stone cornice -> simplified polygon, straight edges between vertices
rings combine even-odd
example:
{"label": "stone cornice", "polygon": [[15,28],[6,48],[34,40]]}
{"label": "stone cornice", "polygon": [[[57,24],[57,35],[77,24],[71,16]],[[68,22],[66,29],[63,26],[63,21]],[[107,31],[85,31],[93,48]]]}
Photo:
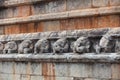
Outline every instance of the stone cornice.
{"label": "stone cornice", "polygon": [[5,35],[0,35],[0,61],[34,61],[39,62],[37,61],[44,62],[102,62],[119,63],[120,61],[120,54],[119,56],[120,50],[120,28],[107,28],[103,29],[96,29],[78,30],[63,31],[57,32],[50,32],[32,33],[21,34]]}
{"label": "stone cornice", "polygon": [[[31,39],[29,40],[40,39],[44,38],[53,39],[59,39],[64,37],[69,38],[78,38],[82,36],[93,37],[100,37],[107,33],[110,29],[111,31],[111,28],[100,28],[98,29],[89,29],[75,30],[60,31],[56,32],[55,31],[49,32],[43,32],[29,33],[14,34],[6,35],[0,35],[0,41],[6,42],[7,41],[13,41],[22,40]],[[119,29],[118,27],[117,29]]]}
{"label": "stone cornice", "polygon": [[96,16],[102,15],[115,14],[119,14],[120,12],[120,6],[111,6],[113,7],[108,7],[98,8],[90,9],[76,10],[63,12],[57,13],[44,14],[40,15],[42,14],[38,15],[30,16],[25,18],[21,17],[22,18],[14,18],[4,19],[0,19],[0,25],[5,25],[14,24],[23,23],[34,22],[38,21],[51,20],[65,19],[70,18],[76,18],[77,16],[77,18],[81,17]]}
{"label": "stone cornice", "polygon": [[92,53],[88,53],[80,55],[71,53],[66,53],[62,55],[51,55],[51,53],[49,54],[36,54],[38,55],[30,54],[0,54],[0,61],[25,61],[40,62],[85,62],[94,63],[99,62],[99,63],[103,62],[104,63],[120,63],[120,55],[116,53],[106,53],[98,54]]}

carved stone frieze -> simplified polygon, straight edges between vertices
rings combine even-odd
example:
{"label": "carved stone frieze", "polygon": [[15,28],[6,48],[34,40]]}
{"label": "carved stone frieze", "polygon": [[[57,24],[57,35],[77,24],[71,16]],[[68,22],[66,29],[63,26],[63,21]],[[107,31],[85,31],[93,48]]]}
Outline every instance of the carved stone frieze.
{"label": "carved stone frieze", "polygon": [[16,53],[23,54],[28,53],[35,54],[52,53],[56,54],[69,53],[76,53],[80,54],[89,53],[98,53],[96,54],[105,53],[116,53],[114,52],[120,53],[120,28],[115,28],[111,29],[102,29],[84,30],[72,30],[68,31],[54,32],[48,32],[36,33],[32,33],[8,35],[1,35],[0,38],[0,53]]}

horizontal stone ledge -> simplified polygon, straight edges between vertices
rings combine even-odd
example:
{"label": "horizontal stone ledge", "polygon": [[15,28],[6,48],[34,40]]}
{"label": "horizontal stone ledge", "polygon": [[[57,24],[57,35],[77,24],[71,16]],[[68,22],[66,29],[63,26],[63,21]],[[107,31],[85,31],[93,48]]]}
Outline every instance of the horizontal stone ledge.
{"label": "horizontal stone ledge", "polygon": [[0,1],[0,7],[10,7],[14,6],[25,5],[32,4],[43,1],[51,1],[49,0],[5,0],[7,1],[4,0],[2,1]]}
{"label": "horizontal stone ledge", "polygon": [[61,55],[52,55],[51,53],[49,54],[36,54],[38,55],[30,54],[0,54],[0,61],[25,61],[40,62],[94,62],[92,63],[96,62],[100,62],[111,63],[120,63],[120,55],[116,53],[104,53],[100,54],[90,53],[82,54],[80,55],[72,53],[65,53],[64,55],[64,53]]}
{"label": "horizontal stone ledge", "polygon": [[4,19],[0,19],[0,25],[5,25],[14,24],[23,23],[34,22],[48,20],[57,20],[61,19],[74,18],[82,17],[95,16],[102,15],[115,14],[119,14],[120,12],[120,6],[111,6],[113,7],[108,7],[98,8],[90,9],[76,10],[63,12],[57,13],[43,14],[31,16],[24,18],[20,17],[22,18],[16,18]]}
{"label": "horizontal stone ledge", "polygon": [[[65,31],[51,32],[43,32],[29,33],[14,34],[8,35],[0,35],[0,41],[2,42],[6,41],[4,42],[9,41],[16,41],[29,39],[32,40],[46,38],[51,40],[54,39],[58,39],[63,37],[70,38],[74,38],[72,39],[77,38],[82,36],[95,37],[101,37],[106,34],[110,29],[111,31],[111,28],[100,28],[98,29],[91,29],[77,30],[71,30]],[[120,28],[116,28],[119,29],[120,29]]]}

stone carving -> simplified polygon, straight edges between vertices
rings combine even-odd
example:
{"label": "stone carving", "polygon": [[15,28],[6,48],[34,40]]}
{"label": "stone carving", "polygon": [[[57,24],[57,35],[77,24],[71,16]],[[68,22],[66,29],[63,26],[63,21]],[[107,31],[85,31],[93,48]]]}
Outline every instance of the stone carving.
{"label": "stone carving", "polygon": [[116,40],[116,41],[115,45],[116,44],[115,48],[115,52],[120,53],[120,40]]}
{"label": "stone carving", "polygon": [[3,53],[4,45],[1,41],[0,44],[0,53]]}
{"label": "stone carving", "polygon": [[68,48],[69,48],[68,42],[66,38],[60,38],[62,39],[58,39],[53,45],[53,53],[64,53],[68,52]]}
{"label": "stone carving", "polygon": [[90,44],[90,42],[87,37],[81,37],[77,39],[78,40],[74,42],[73,51],[75,53],[79,53],[80,54],[89,52]]}
{"label": "stone carving", "polygon": [[[100,40],[100,43],[99,44],[103,52],[113,52],[114,51],[115,43],[113,38],[112,40],[112,35],[116,34],[120,34],[120,29],[116,28],[110,30],[104,35],[103,36]],[[117,45],[117,44],[116,43],[116,45]],[[118,43],[118,45],[119,45],[119,44]]]}
{"label": "stone carving", "polygon": [[73,41],[72,43],[71,41],[70,48],[72,52],[73,50],[75,41]]}
{"label": "stone carving", "polygon": [[26,40],[22,41],[23,42],[19,45],[18,52],[19,53],[30,53],[32,51],[33,47],[32,41],[30,40]]}
{"label": "stone carving", "polygon": [[7,54],[12,53],[18,52],[17,51],[17,45],[15,41],[12,41],[7,43],[6,42],[5,47],[3,51],[4,54],[9,53]]}
{"label": "stone carving", "polygon": [[[104,53],[111,53],[115,52],[120,53],[120,28],[114,28],[112,29],[108,29],[104,31],[105,30],[96,30],[76,31],[69,31],[55,32],[45,32],[45,35],[43,31],[42,36],[41,33],[39,33],[34,34],[32,33],[22,34],[10,35],[4,35],[0,36],[0,53],[32,53],[34,52],[35,54],[40,53],[54,53],[58,54],[72,52],[81,54],[84,53],[90,53],[94,52],[98,54],[103,52]],[[19,45],[16,44],[23,40]],[[80,37],[82,36],[89,36],[87,37]],[[37,40],[39,37],[40,39],[37,42]],[[36,43],[35,44],[35,45],[32,44]],[[86,34],[81,34],[84,33]],[[87,34],[90,33],[89,35]],[[31,39],[33,40],[28,40]],[[97,36],[96,34],[97,32]],[[23,37],[24,35],[25,37]],[[25,39],[26,38],[26,41]],[[51,52],[52,51],[54,52]]]}
{"label": "stone carving", "polygon": [[35,55],[37,53],[45,53],[49,52],[50,45],[48,40],[45,38],[46,39],[42,39],[38,40],[36,44],[35,43],[34,51]]}
{"label": "stone carving", "polygon": [[109,37],[103,36],[100,41],[99,46],[100,44],[101,51],[99,52],[112,52],[112,50],[114,46],[113,39],[112,41]]}
{"label": "stone carving", "polygon": [[96,54],[99,54],[101,52],[101,48],[98,43],[94,44],[93,43],[93,47],[94,49]]}

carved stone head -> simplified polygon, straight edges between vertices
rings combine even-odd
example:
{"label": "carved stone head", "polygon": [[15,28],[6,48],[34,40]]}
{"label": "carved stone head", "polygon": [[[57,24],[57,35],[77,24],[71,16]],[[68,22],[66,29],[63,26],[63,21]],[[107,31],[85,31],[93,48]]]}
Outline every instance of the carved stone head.
{"label": "carved stone head", "polygon": [[67,39],[63,38],[59,39],[53,44],[53,53],[61,53],[68,52],[68,49],[69,47]]}
{"label": "carved stone head", "polygon": [[38,40],[36,44],[35,43],[34,53],[44,53],[49,52],[50,45],[49,44],[49,40],[45,38],[43,39]]}
{"label": "carved stone head", "polygon": [[7,43],[6,42],[5,47],[3,53],[11,53],[16,51],[17,49],[17,45],[15,41],[11,41]]}
{"label": "carved stone head", "polygon": [[5,49],[17,49],[17,45],[14,41],[10,41],[12,42],[8,42],[6,45],[5,43]]}
{"label": "carved stone head", "polygon": [[18,51],[18,53],[28,53],[32,51],[33,47],[32,41],[30,40],[24,40],[24,42],[23,40],[19,46]]}
{"label": "carved stone head", "polygon": [[112,52],[114,48],[113,48],[115,44],[114,45],[114,41],[109,39],[110,36],[106,37],[107,36],[103,36],[100,40],[100,43],[99,44],[102,52]]}
{"label": "carved stone head", "polygon": [[90,44],[90,42],[87,37],[81,37],[77,39],[78,40],[74,42],[73,52],[78,53],[84,53],[89,52]]}

